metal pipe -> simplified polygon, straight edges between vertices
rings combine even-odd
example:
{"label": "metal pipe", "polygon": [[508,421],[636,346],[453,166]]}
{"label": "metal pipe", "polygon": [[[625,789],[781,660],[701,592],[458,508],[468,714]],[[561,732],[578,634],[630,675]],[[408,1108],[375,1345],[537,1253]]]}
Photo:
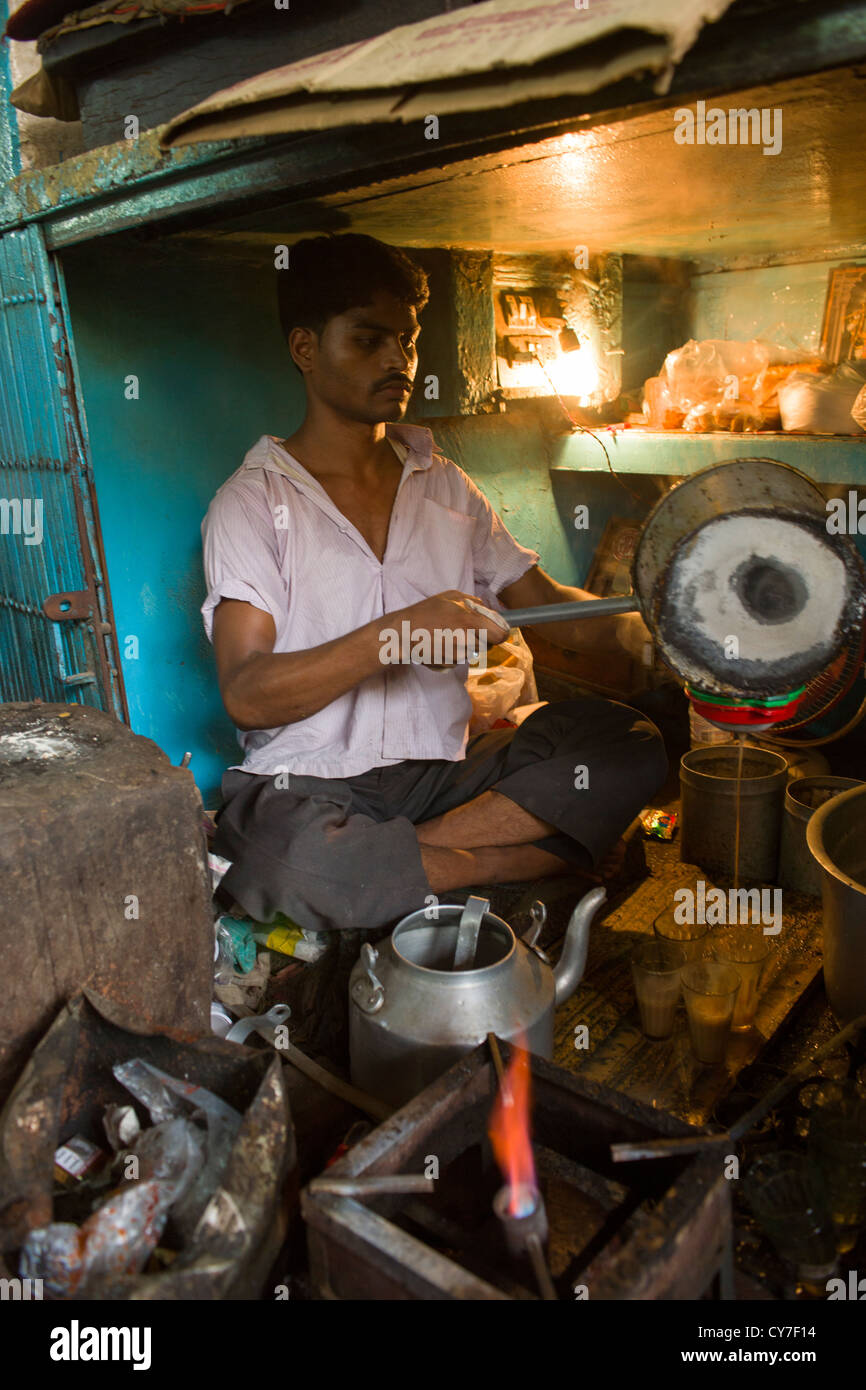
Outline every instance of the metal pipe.
{"label": "metal pipe", "polygon": [[646,1159],[668,1157],[695,1153],[716,1148],[730,1149],[733,1140],[729,1131],[701,1135],[615,1143],[611,1145],[611,1155],[614,1162],[628,1162]]}
{"label": "metal pipe", "polygon": [[384,1121],[394,1113],[394,1107],[358,1089],[327,1070],[289,1042],[285,1040],[277,1050],[284,1062],[293,1065],[310,1079],[318,1083],[324,1089],[377,1120]]}
{"label": "metal pipe", "polygon": [[531,626],[546,623],[624,614],[640,611],[637,596],[627,595],[576,601],[512,610],[502,610],[502,617],[508,620],[511,627],[527,625]]}
{"label": "metal pipe", "polygon": [[797,1066],[761,1099],[733,1124],[727,1132],[612,1144],[611,1155],[614,1162],[624,1162],[639,1159],[661,1158],[736,1144],[757,1124],[761,1121],[788,1092],[815,1072],[818,1064],[844,1045],[866,1027],[866,1015],[861,1015],[846,1025],[817,1050],[811,1057]]}
{"label": "metal pipe", "polygon": [[433,1193],[436,1188],[435,1180],[419,1174],[387,1174],[385,1175],[359,1175],[353,1178],[333,1178],[325,1175],[315,1179],[309,1184],[309,1192],[362,1198],[391,1194],[420,1193]]}
{"label": "metal pipe", "polygon": [[487,1041],[500,1089],[504,1088],[505,1082],[505,1071],[499,1045],[499,1040],[493,1032],[487,1033]]}
{"label": "metal pipe", "polygon": [[542,1244],[537,1235],[529,1235],[526,1242],[526,1247],[541,1294],[544,1301],[558,1301],[558,1297],[549,1271]]}

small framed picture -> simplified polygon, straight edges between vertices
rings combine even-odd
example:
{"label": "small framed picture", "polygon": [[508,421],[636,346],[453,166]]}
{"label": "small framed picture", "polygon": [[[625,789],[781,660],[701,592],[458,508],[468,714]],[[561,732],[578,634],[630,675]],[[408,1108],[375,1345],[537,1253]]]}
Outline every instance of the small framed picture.
{"label": "small framed picture", "polygon": [[851,359],[866,358],[866,265],[838,267],[830,272],[822,329],[820,351],[829,363],[836,364]]}
{"label": "small framed picture", "polygon": [[641,524],[634,520],[612,518],[607,524],[601,540],[595,552],[584,587],[590,592],[602,597],[620,596],[631,592],[631,569],[633,556],[641,533]]}

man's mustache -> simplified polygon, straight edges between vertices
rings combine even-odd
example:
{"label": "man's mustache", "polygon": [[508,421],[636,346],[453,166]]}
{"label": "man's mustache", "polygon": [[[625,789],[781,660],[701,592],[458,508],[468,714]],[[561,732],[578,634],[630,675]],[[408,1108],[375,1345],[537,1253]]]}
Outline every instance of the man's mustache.
{"label": "man's mustache", "polygon": [[374,393],[384,389],[392,385],[398,385],[405,386],[407,390],[411,391],[414,383],[414,379],[402,374],[396,374],[384,379],[373,388]]}

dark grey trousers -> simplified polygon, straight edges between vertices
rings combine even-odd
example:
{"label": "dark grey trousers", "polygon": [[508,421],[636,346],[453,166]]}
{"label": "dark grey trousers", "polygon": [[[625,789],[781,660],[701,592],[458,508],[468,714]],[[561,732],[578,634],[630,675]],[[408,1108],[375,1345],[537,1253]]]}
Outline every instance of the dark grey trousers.
{"label": "dark grey trousers", "polygon": [[342,780],[290,775],[289,779],[230,770],[223,775],[214,851],[233,862],[222,883],[222,894],[231,896],[256,920],[269,922],[281,911],[307,929],[367,929],[385,926],[421,906],[432,891],[425,874],[414,826],[444,813],[489,790],[495,790],[555,828],[557,833],[535,843],[577,867],[592,867],[664,782],[668,763],[660,733],[646,717],[624,704],[593,696],[582,696],[536,710],[518,729],[494,730],[471,738],[463,761],[410,760]]}

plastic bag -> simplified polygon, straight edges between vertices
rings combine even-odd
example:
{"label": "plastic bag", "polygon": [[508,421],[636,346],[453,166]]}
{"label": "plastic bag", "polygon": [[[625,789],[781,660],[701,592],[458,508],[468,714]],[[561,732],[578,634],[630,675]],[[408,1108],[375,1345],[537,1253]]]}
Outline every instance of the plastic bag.
{"label": "plastic bag", "polygon": [[747,342],[710,339],[701,341],[691,340],[682,347],[668,354],[663,369],[672,404],[685,412],[703,404],[717,404],[726,399],[737,400],[741,394],[740,386],[744,379],[756,377],[771,361],[771,345],[755,340]]}
{"label": "plastic bag", "polygon": [[31,1231],[22,1246],[19,1261],[19,1278],[42,1279],[44,1297],[50,1300],[66,1298],[77,1289],[82,1273],[82,1255],[79,1226],[69,1223],[52,1223]]}
{"label": "plastic bag", "polygon": [[782,426],[785,431],[824,434],[856,435],[863,432],[864,426],[853,418],[853,407],[862,390],[866,376],[866,361],[844,362],[828,377],[795,371],[778,389]]}
{"label": "plastic bag", "polygon": [[469,726],[470,734],[485,731],[491,728],[497,719],[504,718],[515,705],[537,701],[537,691],[534,678],[532,653],[518,629],[513,629],[506,640],[488,649],[486,669],[476,670],[470,668],[467,684],[473,708]]}
{"label": "plastic bag", "polygon": [[748,401],[742,400],[731,400],[713,404],[701,404],[688,411],[682,422],[682,430],[689,432],[707,432],[717,430],[727,430],[731,432],[748,432],[765,428],[765,418],[760,409]]}
{"label": "plastic bag", "polygon": [[56,1222],[31,1232],[22,1247],[21,1268],[30,1271],[25,1277],[45,1279],[52,1297],[112,1296],[128,1280],[139,1275],[163,1234],[170,1213],[182,1245],[193,1239],[197,1224],[218,1185],[233,1148],[242,1118],[235,1109],[204,1088],[169,1076],[140,1058],[113,1066],[114,1074],[154,1116],[166,1116],[173,1105],[192,1104],[207,1122],[207,1136],[186,1116],[163,1119],[141,1133],[125,1158],[134,1157],[138,1162],[137,1176],[125,1179],[123,1192],[115,1192],[78,1227]]}
{"label": "plastic bag", "polygon": [[796,368],[814,372],[824,367],[817,359],[809,359],[799,350],[756,339],[748,341],[708,339],[692,340],[667,355],[659,376],[648,380],[644,388],[644,417],[647,424],[658,429],[682,428],[690,432],[725,430],[736,432],[779,427],[778,386]]}
{"label": "plastic bag", "polygon": [[223,918],[218,917],[215,924],[214,984],[218,986],[232,982],[235,976],[235,954],[232,936]]}
{"label": "plastic bag", "polygon": [[514,667],[498,666],[478,674],[472,681],[470,688],[473,710],[469,726],[470,734],[491,729],[497,719],[504,718],[512,707],[519,703],[524,682],[524,671]]}
{"label": "plastic bag", "polygon": [[183,1198],[204,1163],[205,1153],[204,1135],[188,1118],[176,1118],[143,1131],[131,1151],[139,1159],[139,1172],[141,1181],[156,1180],[160,1185],[162,1199],[168,1207]]}
{"label": "plastic bag", "polygon": [[662,375],[647,379],[644,385],[644,393],[643,414],[646,424],[655,429],[672,429],[682,427],[684,412],[674,407],[668,384]]}
{"label": "plastic bag", "polygon": [[[234,1108],[205,1088],[169,1075],[142,1059],[132,1059],[113,1067],[114,1076],[138,1099],[147,1106],[155,1119],[154,1104],[164,1109],[164,1096],[174,1102],[175,1095],[204,1114],[207,1125],[207,1143],[205,1160],[192,1175],[194,1179],[181,1195],[175,1194],[174,1221],[185,1243],[191,1238],[197,1223],[221,1177],[232,1150],[243,1117]],[[191,1156],[191,1143],[187,1136],[186,1153]]]}
{"label": "plastic bag", "polygon": [[183,1105],[164,1085],[161,1078],[151,1070],[142,1059],[132,1059],[115,1065],[112,1069],[115,1077],[147,1110],[154,1125],[183,1115]]}
{"label": "plastic bag", "polygon": [[208,852],[208,863],[211,879],[212,892],[216,892],[224,876],[232,866],[232,862],[212,852]]}
{"label": "plastic bag", "polygon": [[[237,919],[227,915],[220,916],[218,927],[227,932],[231,942],[232,960],[231,969],[242,974],[247,974],[255,967],[257,950],[250,919]],[[218,939],[222,945],[223,939],[218,928]]]}
{"label": "plastic bag", "polygon": [[209,1117],[216,1116],[237,1129],[242,1121],[237,1110],[212,1092],[193,1082],[172,1076],[140,1057],[112,1066],[114,1077],[148,1108],[155,1123],[172,1118],[182,1111],[182,1105],[173,1110],[176,1097],[202,1111]]}
{"label": "plastic bag", "polygon": [[169,1212],[158,1181],[147,1181],[129,1185],[105,1203],[79,1227],[63,1223],[55,1223],[31,1231],[22,1247],[19,1268],[20,1277],[43,1280],[48,1297],[60,1298],[97,1296],[103,1298],[117,1292],[118,1286],[140,1274],[161,1236]]}

